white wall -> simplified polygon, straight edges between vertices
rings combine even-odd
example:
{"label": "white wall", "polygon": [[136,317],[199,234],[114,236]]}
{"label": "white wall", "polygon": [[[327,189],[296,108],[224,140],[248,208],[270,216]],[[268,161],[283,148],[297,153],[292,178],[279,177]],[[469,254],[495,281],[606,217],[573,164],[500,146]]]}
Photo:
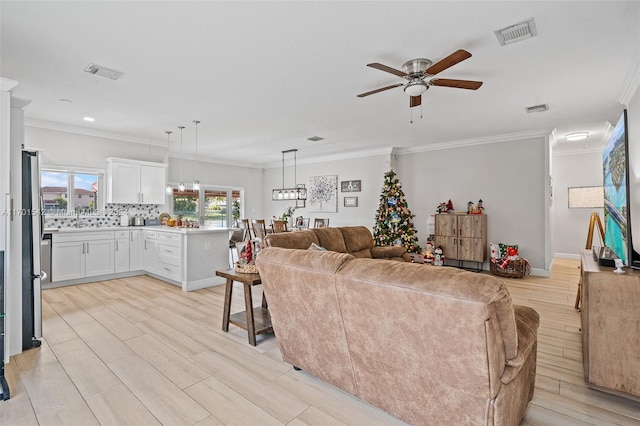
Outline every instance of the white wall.
{"label": "white wall", "polygon": [[545,248],[547,229],[546,221],[548,205],[546,194],[547,171],[546,167],[548,151],[546,138],[539,137],[529,139],[470,146],[441,150],[418,152],[400,155],[398,161],[397,174],[404,187],[410,209],[417,216],[414,220],[421,245],[425,245],[427,234],[427,222],[429,215],[434,214],[439,203],[452,200],[455,210],[466,210],[468,201],[476,202],[482,198],[487,216],[489,242],[500,242],[519,245],[520,255],[528,259],[538,274],[545,274],[549,269]]}
{"label": "white wall", "polygon": [[[297,165],[297,183],[303,183],[309,188],[309,178],[314,176],[331,175],[338,175],[338,202],[337,213],[314,212],[308,207],[296,210],[295,216],[309,217],[313,227],[313,219],[319,217],[330,219],[330,226],[347,226],[362,225],[372,229],[375,223],[375,213],[378,207],[385,172],[389,170],[389,155],[373,155],[369,156],[339,160]],[[275,168],[265,169],[263,191],[265,198],[264,219],[268,220],[273,216],[281,216],[285,209],[290,206],[296,206],[294,201],[272,201],[270,197],[272,189],[282,187],[282,166]],[[362,192],[340,192],[340,182],[347,180],[361,180]],[[293,160],[285,162],[285,187],[293,187]],[[344,196],[353,197],[358,197],[358,207],[344,207]]]}
{"label": "white wall", "polygon": [[[595,209],[568,209],[568,187],[599,186],[603,185],[602,166],[602,154],[600,150],[593,152],[575,153],[568,155],[554,155],[552,171],[554,192],[553,210],[553,243],[552,250],[554,257],[575,259],[579,259],[580,250],[584,249],[590,220],[591,212],[597,212],[600,216],[601,220],[604,225],[603,208]],[[593,240],[593,245],[601,245],[599,233],[596,227]]]}
{"label": "white wall", "polygon": [[41,153],[41,164],[48,166],[52,165],[65,166],[79,166],[94,168],[106,169],[106,158],[115,157],[156,162],[163,162],[167,151],[166,147],[153,146],[118,140],[27,126],[25,126],[25,146],[45,151]]}

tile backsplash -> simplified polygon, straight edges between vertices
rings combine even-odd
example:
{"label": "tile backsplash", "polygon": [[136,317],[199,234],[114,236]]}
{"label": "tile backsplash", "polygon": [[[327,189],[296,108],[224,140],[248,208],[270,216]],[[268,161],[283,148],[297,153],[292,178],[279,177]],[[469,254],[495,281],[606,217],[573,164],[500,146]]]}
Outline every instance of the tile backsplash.
{"label": "tile backsplash", "polygon": [[45,214],[44,227],[46,229],[80,228],[105,227],[120,226],[121,222],[121,214],[126,213],[129,218],[138,217],[142,217],[146,219],[156,219],[160,216],[159,205],[133,204],[107,204],[103,210],[98,210],[94,212],[81,212],[79,217],[68,214],[61,215],[51,214]]}

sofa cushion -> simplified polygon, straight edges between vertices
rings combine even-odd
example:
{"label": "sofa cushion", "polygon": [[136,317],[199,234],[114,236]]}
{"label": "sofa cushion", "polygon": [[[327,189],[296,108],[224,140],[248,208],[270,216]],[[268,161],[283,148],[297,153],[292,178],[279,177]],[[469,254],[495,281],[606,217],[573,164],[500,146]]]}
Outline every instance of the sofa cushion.
{"label": "sofa cushion", "polygon": [[346,252],[353,254],[356,257],[371,257],[371,250],[374,246],[374,242],[373,237],[369,229],[363,226],[352,226],[348,227],[342,227],[338,228],[342,234],[343,238],[345,242]]}
{"label": "sofa cushion", "polygon": [[315,233],[318,240],[318,244],[328,250],[342,253],[346,253],[347,251],[344,239],[341,232],[338,228],[326,227],[324,228],[316,228],[311,231]]}
{"label": "sofa cushion", "polygon": [[303,231],[299,231],[276,233],[269,234],[265,240],[265,245],[268,247],[278,247],[290,249],[308,249],[312,243],[318,244],[320,245],[315,233],[309,230],[305,230]]}

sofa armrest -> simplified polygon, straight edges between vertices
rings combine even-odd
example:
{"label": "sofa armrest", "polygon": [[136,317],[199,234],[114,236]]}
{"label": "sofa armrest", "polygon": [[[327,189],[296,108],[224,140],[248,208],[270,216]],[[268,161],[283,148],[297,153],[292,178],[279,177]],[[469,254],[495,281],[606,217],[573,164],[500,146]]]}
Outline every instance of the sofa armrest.
{"label": "sofa armrest", "polygon": [[516,357],[506,360],[506,364],[505,369],[501,377],[501,382],[506,384],[512,381],[518,374],[529,358],[534,347],[537,340],[537,332],[539,324],[539,315],[534,309],[519,305],[513,305],[514,309],[517,329],[517,353]]}
{"label": "sofa armrest", "polygon": [[407,252],[406,248],[401,246],[388,246],[380,247],[376,246],[376,247],[371,248],[371,254],[372,258],[376,259],[395,258],[401,258],[406,261],[411,261],[411,258]]}

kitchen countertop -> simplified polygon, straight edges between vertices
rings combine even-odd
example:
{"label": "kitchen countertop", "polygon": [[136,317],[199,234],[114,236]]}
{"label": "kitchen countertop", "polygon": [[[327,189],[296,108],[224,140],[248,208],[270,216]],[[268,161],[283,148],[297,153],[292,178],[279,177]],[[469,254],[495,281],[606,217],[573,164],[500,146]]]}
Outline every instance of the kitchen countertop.
{"label": "kitchen countertop", "polygon": [[69,228],[46,228],[43,233],[62,233],[85,232],[114,231],[129,230],[141,230],[160,231],[181,234],[202,234],[209,233],[228,232],[237,228],[178,228],[159,225],[157,226],[136,226],[122,227],[118,226],[112,227],[91,227]]}

